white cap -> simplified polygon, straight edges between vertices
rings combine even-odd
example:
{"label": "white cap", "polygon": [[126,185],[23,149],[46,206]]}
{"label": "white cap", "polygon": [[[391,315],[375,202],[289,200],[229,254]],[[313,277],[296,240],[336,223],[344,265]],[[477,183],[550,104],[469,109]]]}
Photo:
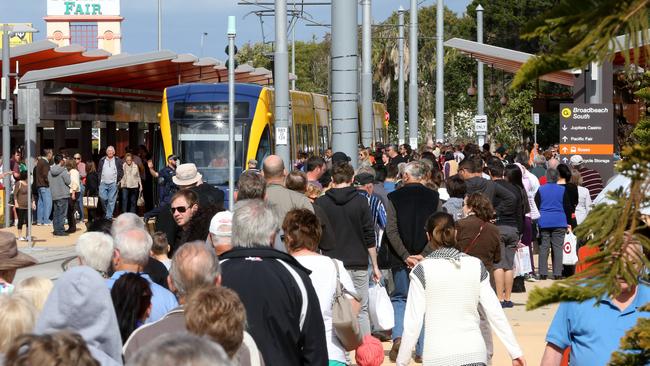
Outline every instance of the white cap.
{"label": "white cap", "polygon": [[231,237],[232,222],[232,218],[233,214],[229,211],[221,211],[216,214],[211,220],[210,224],[209,231],[212,234],[223,237]]}

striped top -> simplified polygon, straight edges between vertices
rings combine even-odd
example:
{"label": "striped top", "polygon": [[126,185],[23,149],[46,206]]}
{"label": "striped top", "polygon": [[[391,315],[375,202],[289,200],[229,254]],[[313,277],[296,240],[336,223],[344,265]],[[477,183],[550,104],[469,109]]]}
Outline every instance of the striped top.
{"label": "striped top", "polygon": [[600,174],[595,170],[587,168],[583,166],[577,169],[580,174],[583,181],[582,186],[588,189],[592,200],[595,200],[598,194],[602,191],[604,187],[602,178]]}

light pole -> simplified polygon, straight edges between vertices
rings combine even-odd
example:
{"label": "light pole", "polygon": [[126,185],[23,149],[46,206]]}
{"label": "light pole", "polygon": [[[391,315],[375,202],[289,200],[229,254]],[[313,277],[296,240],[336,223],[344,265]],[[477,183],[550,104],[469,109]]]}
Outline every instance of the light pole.
{"label": "light pole", "polygon": [[444,142],[444,47],[443,43],[444,29],[444,4],[443,0],[437,0],[436,41],[437,41],[436,54],[437,58],[436,67],[436,142]]}
{"label": "light pole", "polygon": [[404,80],[404,9],[400,6],[398,13],[398,55],[399,59],[398,74],[398,142],[400,145],[405,143],[405,123]]}
{"label": "light pole", "polygon": [[236,33],[236,16],[228,16],[228,28],[227,32],[228,38],[228,54],[229,58],[228,69],[228,99],[229,107],[228,111],[229,125],[229,190],[228,194],[229,204],[229,210],[233,212],[234,202],[234,187],[235,175],[234,171],[235,161],[235,151],[234,147],[235,143],[235,88],[235,58],[234,44]]}
{"label": "light pole", "polygon": [[417,149],[418,135],[418,124],[419,120],[418,109],[418,91],[417,82],[418,78],[417,74],[418,70],[418,17],[417,0],[411,0],[410,9],[410,30],[409,35],[410,57],[409,99],[409,103],[408,107],[409,113],[409,143],[413,149]]}
{"label": "light pole", "polygon": [[[3,170],[10,170],[10,127],[13,121],[11,113],[10,68],[10,35],[16,32],[34,33],[39,31],[28,26],[3,24],[2,27],[3,35],[2,42],[2,76],[0,84],[1,87],[0,96],[3,101],[2,108],[2,138]],[[5,227],[9,227],[10,219],[10,211],[8,203],[11,190],[10,176],[6,175],[3,180],[4,190],[4,221]]]}
{"label": "light pole", "polygon": [[201,34],[200,49],[201,47],[200,58],[203,57],[204,51],[204,37],[205,39],[208,35],[208,33],[206,32],[204,32]]}
{"label": "light pole", "polygon": [[158,0],[158,51],[162,51],[162,0]]}
{"label": "light pole", "polygon": [[362,0],[363,17],[362,28],[362,62],[361,85],[361,103],[362,131],[361,129],[362,144],[366,147],[371,146],[373,139],[372,133],[373,129],[372,91],[371,56],[371,44],[372,40],[371,29],[371,0]]}
{"label": "light pole", "polygon": [[[484,69],[482,61],[478,61],[478,70],[477,72],[478,85],[477,113],[479,115],[485,115],[484,106]],[[479,4],[476,9],[477,15],[477,42],[483,44],[483,7]],[[478,146],[482,146],[485,142],[485,134],[481,132],[477,134],[477,140]]]}

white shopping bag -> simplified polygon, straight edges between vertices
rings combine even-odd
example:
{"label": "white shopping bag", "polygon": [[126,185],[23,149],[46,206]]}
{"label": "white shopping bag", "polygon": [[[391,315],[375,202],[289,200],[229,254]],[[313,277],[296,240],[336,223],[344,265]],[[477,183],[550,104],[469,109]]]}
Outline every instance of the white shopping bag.
{"label": "white shopping bag", "polygon": [[514,272],[515,277],[523,276],[533,271],[532,270],[530,255],[530,248],[525,245],[518,247],[515,256],[515,274]]}
{"label": "white shopping bag", "polygon": [[578,262],[577,247],[577,239],[575,235],[570,231],[565,234],[563,245],[563,256],[562,265],[574,265]]}
{"label": "white shopping bag", "polygon": [[374,330],[389,330],[393,328],[395,323],[394,320],[394,314],[392,304],[389,296],[384,286],[377,284],[369,288],[369,314],[371,322],[374,326]]}

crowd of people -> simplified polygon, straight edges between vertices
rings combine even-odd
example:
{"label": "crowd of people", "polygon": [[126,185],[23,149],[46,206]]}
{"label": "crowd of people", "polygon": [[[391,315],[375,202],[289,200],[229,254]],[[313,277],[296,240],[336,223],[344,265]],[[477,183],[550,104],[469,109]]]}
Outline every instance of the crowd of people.
{"label": "crowd of people", "polygon": [[[552,150],[511,153],[503,146],[491,153],[489,146],[437,144],[413,150],[409,145],[378,145],[373,149],[360,147],[356,171],[346,153],[326,150],[322,156],[304,157],[290,172],[279,156],[271,155],[262,160],[261,169],[252,161],[238,179],[233,212],[224,209],[224,192],[204,182],[194,163],[179,164],[176,156],[170,154],[165,167],[157,171],[147,163],[147,175],[157,179],[160,202],[141,218],[136,213],[138,192],[143,186],[140,164],[131,153],[120,160],[110,146],[95,171],[93,162],[86,162],[83,170],[75,160],[45,152],[41,169],[49,157],[47,184],[55,212],[54,233],[62,233],[65,209],[75,211],[79,197],[97,197],[104,214],[94,215],[75,245],[78,259],[54,284],[38,277],[12,284],[16,269],[33,264],[36,260],[17,251],[14,235],[0,232],[0,275],[3,293],[0,300],[0,353],[6,365],[27,365],[39,360],[66,360],[64,364],[93,365],[348,365],[353,348],[357,365],[382,365],[385,356],[380,340],[392,342],[388,357],[398,365],[408,365],[412,359],[426,365],[490,365],[493,353],[493,331],[504,345],[514,365],[527,364],[504,311],[514,306],[511,296],[515,282],[560,279],[573,274],[573,268],[562,264],[562,242],[565,234],[581,224],[591,207],[591,201],[603,188],[602,178],[575,154],[569,164],[562,164]],[[590,358],[605,363],[626,328],[582,325],[584,331],[571,329],[573,319],[580,316],[578,306],[561,307],[549,333],[545,365],[560,365],[557,355],[570,345],[575,364],[595,364],[579,361],[591,349]],[[389,290],[395,325],[389,332],[378,327],[370,318],[369,288],[381,284]],[[354,316],[359,343],[352,348],[339,330],[339,295]],[[519,248],[539,249],[539,265],[523,276],[514,268]],[[612,307],[633,303],[641,305],[648,296],[646,287],[639,286],[638,295],[611,302]],[[122,189],[122,213],[113,218],[118,189]],[[586,339],[609,339],[596,349],[584,344]],[[628,310],[625,325],[633,324],[641,310]],[[618,325],[615,310],[609,311],[609,326]],[[155,217],[155,231],[144,224]],[[552,257],[552,275],[548,274],[548,256]],[[68,223],[74,229],[74,215],[67,215]],[[92,172],[96,176],[95,186],[88,183]]]}

